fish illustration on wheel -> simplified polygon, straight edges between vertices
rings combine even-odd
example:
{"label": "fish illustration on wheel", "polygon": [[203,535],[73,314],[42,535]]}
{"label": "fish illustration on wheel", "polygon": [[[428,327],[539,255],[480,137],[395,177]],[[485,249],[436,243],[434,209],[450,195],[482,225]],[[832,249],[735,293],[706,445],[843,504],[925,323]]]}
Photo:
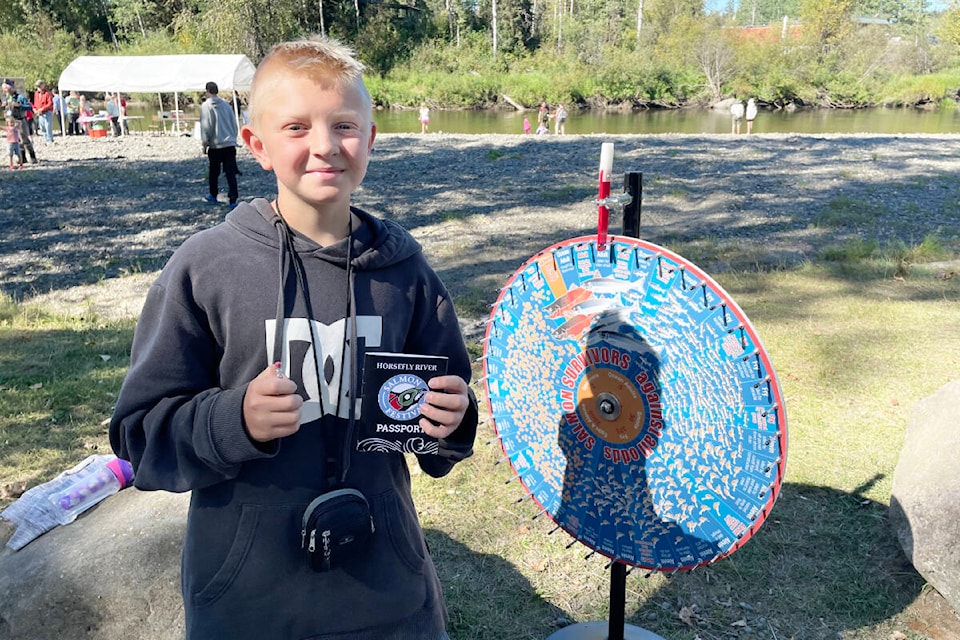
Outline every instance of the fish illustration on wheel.
{"label": "fish illustration on wheel", "polygon": [[579,305],[592,297],[593,293],[588,289],[580,287],[573,288],[550,304],[543,307],[549,318],[557,318],[566,316]]}

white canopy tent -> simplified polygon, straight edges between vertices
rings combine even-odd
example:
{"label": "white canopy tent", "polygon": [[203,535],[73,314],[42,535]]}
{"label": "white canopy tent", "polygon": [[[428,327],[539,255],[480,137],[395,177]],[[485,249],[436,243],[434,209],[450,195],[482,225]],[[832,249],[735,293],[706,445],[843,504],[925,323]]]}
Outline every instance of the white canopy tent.
{"label": "white canopy tent", "polygon": [[[180,116],[178,93],[189,91],[204,91],[206,83],[210,81],[216,82],[221,91],[250,91],[255,68],[247,56],[240,54],[186,54],[181,55],[133,56],[81,56],[72,61],[60,75],[58,86],[62,96],[66,97],[69,91],[121,92],[126,93],[174,93],[175,115]],[[239,119],[239,101],[234,99],[235,113]],[[162,101],[159,109],[163,111]]]}

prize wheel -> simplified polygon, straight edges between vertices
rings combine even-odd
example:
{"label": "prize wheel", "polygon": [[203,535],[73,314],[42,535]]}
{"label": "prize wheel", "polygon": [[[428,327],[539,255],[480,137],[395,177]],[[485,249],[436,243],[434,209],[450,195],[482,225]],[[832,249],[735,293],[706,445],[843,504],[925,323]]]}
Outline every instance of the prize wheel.
{"label": "prize wheel", "polygon": [[557,525],[584,545],[618,563],[659,571],[689,570],[722,558],[742,546],[762,524],[778,496],[785,467],[787,432],[782,393],[769,358],[751,323],[729,295],[703,271],[677,254],[643,240],[614,236],[600,246],[596,235],[559,242],[531,258],[513,274],[499,294],[487,326],[483,361],[488,405],[503,452],[527,493]]}

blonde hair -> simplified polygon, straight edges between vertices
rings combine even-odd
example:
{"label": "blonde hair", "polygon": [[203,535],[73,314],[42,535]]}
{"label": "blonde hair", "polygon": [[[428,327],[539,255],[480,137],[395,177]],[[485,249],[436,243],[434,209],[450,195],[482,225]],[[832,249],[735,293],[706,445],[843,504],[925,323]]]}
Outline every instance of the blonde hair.
{"label": "blonde hair", "polygon": [[350,47],[332,38],[317,35],[299,40],[281,43],[274,46],[260,63],[254,75],[249,100],[249,111],[251,124],[257,124],[259,115],[258,105],[261,99],[270,100],[268,89],[276,77],[276,72],[282,69],[297,75],[301,75],[318,82],[329,83],[337,89],[353,84],[359,88],[368,106],[371,107],[371,99],[362,79],[365,67],[356,57],[355,51]]}

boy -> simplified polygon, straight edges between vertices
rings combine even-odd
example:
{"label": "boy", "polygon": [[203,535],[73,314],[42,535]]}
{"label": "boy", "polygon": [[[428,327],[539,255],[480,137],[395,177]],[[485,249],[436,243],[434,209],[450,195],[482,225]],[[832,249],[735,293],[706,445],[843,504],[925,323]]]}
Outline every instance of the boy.
{"label": "boy", "polygon": [[211,80],[205,86],[207,99],[201,104],[200,128],[203,151],[208,157],[208,183],[209,191],[204,199],[208,202],[214,204],[218,203],[219,179],[222,170],[225,175],[228,186],[228,201],[231,209],[236,205],[238,197],[237,176],[239,172],[236,160],[237,132],[237,118],[230,105],[218,96],[218,85]]}
{"label": "boy", "polygon": [[[471,453],[477,424],[476,402],[467,388],[471,368],[450,297],[412,238],[398,226],[350,206],[350,196],[364,177],[375,135],[370,98],[351,50],[325,38],[276,45],[260,64],[251,89],[250,124],[242,128],[242,138],[262,167],[277,175],[278,199],[239,203],[222,224],[193,236],[175,253],[148,295],[134,340],[129,371],[119,397],[110,430],[114,451],[134,464],[138,488],[193,492],[182,559],[182,583],[188,639],[336,638],[340,640],[445,640],[445,604],[410,494],[409,473],[401,453],[355,453],[352,426],[359,416],[359,364],[365,351],[396,351],[448,355],[448,375],[431,378],[420,426],[440,441],[440,455],[420,456],[421,470],[438,478]],[[338,570],[313,572],[302,548],[301,521],[306,505],[335,486],[359,490],[370,504],[375,532],[366,552]]]}
{"label": "boy", "polygon": [[7,125],[3,127],[6,134],[6,140],[8,144],[8,149],[10,169],[22,169],[23,165],[21,157],[20,140],[20,125],[14,120],[12,116],[6,116],[5,120]]}

